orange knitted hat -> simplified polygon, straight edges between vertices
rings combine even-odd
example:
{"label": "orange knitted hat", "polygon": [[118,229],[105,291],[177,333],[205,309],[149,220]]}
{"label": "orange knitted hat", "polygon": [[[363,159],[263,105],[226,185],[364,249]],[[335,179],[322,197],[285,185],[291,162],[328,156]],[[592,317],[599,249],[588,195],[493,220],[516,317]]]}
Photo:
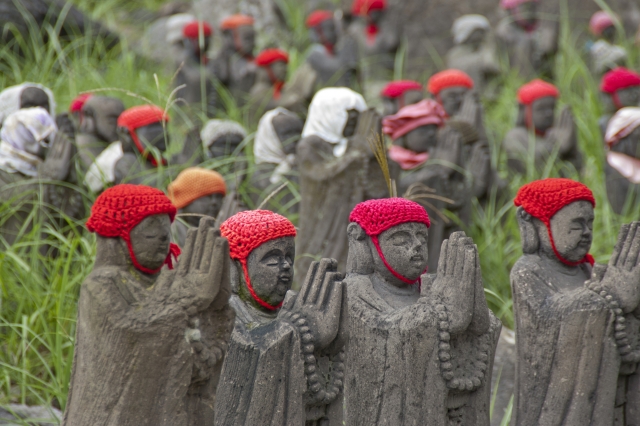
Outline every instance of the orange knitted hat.
{"label": "orange knitted hat", "polygon": [[234,29],[243,26],[249,26],[254,25],[254,18],[250,16],[241,14],[236,14],[224,19],[221,23],[221,29],[224,30]]}
{"label": "orange knitted hat", "polygon": [[[88,230],[102,236],[111,238],[120,237],[127,243],[130,256],[135,267],[145,273],[152,274],[159,272],[161,268],[151,270],[139,264],[136,258],[131,244],[130,233],[132,229],[149,216],[160,214],[168,214],[173,223],[176,213],[176,208],[162,191],[143,185],[119,184],[106,190],[98,196],[91,209],[91,215],[86,224]],[[179,247],[171,242],[170,251],[165,261],[169,268],[173,269],[172,256],[177,258],[180,253]]]}
{"label": "orange knitted hat", "polygon": [[225,181],[222,175],[216,171],[195,167],[191,167],[182,171],[168,187],[168,196],[177,209],[181,209],[190,204],[197,199],[207,195],[216,194],[226,195],[226,186]]}
{"label": "orange knitted hat", "polygon": [[[145,148],[140,141],[135,131],[136,129],[155,123],[163,122],[168,122],[169,118],[166,114],[164,110],[154,105],[142,105],[132,107],[124,111],[118,118],[117,123],[118,127],[123,127],[127,128],[136,147],[141,154],[145,153]],[[151,162],[154,166],[158,166],[154,158],[151,158]],[[147,152],[145,158],[149,157]]]}
{"label": "orange knitted hat", "polygon": [[592,191],[585,185],[570,179],[560,178],[546,178],[548,179],[538,180],[525,185],[520,188],[514,201],[515,205],[524,209],[527,213],[543,222],[547,228],[553,251],[560,261],[570,266],[575,266],[582,263],[588,262],[593,264],[595,259],[588,253],[584,259],[578,262],[571,262],[563,258],[557,250],[555,244],[550,227],[550,221],[555,214],[564,207],[576,201],[588,201],[595,207],[595,200]]}
{"label": "orange knitted hat", "polygon": [[248,271],[247,260],[250,253],[265,242],[284,237],[296,237],[296,231],[294,225],[285,217],[273,212],[265,210],[253,210],[240,212],[234,215],[221,224],[220,229],[221,235],[228,239],[231,259],[238,260],[242,265],[246,284],[251,295],[260,305],[269,310],[278,310],[283,303],[274,306],[261,299],[255,292],[252,286]]}
{"label": "orange knitted hat", "polygon": [[462,71],[454,69],[448,69],[434,74],[429,80],[427,86],[428,91],[433,95],[436,96],[443,90],[447,88],[459,86],[466,87],[470,89],[474,87],[474,83],[470,76]]}

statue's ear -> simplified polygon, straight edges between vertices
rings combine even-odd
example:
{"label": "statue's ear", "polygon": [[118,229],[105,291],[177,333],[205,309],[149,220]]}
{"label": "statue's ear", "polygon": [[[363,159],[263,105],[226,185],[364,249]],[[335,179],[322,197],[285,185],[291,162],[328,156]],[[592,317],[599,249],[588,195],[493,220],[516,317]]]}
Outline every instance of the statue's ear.
{"label": "statue's ear", "polygon": [[230,269],[230,276],[231,290],[233,294],[238,294],[240,285],[240,281],[243,280],[244,282],[243,275],[243,270],[241,265],[239,261],[231,259]]}
{"label": "statue's ear", "polygon": [[90,134],[94,134],[96,130],[95,120],[94,115],[94,111],[92,107],[88,106],[82,109],[82,114],[79,129],[81,133]]}
{"label": "statue's ear", "polygon": [[538,231],[534,223],[533,217],[520,206],[517,210],[517,218],[521,235],[522,250],[524,254],[531,254],[537,252],[539,247],[540,241],[539,242]]}
{"label": "statue's ear", "polygon": [[361,226],[356,223],[350,223],[347,228],[349,246],[346,270],[347,274],[353,273],[355,274],[368,275],[374,272],[374,265],[371,250],[367,241],[369,238],[361,227]]}

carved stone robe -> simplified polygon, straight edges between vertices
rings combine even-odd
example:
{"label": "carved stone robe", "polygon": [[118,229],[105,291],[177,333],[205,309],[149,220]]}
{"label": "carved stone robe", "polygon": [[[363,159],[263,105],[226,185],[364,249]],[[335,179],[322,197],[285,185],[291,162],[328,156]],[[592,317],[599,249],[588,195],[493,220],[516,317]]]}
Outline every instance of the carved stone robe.
{"label": "carved stone robe", "polygon": [[[490,330],[483,335],[469,338],[466,332],[459,335],[451,335],[451,362],[455,368],[468,371],[472,367],[483,346],[487,357],[485,375],[479,387],[471,392],[450,390],[441,372],[439,349],[441,332],[439,324],[438,300],[434,297],[420,297],[417,287],[402,291],[384,282],[375,275],[349,274],[346,279],[347,291],[349,335],[345,368],[345,418],[347,426],[382,425],[406,426],[411,425],[446,426],[452,424],[489,426],[490,375],[496,346],[501,328],[500,321],[491,314]],[[395,303],[385,296],[390,294],[394,295]]]}

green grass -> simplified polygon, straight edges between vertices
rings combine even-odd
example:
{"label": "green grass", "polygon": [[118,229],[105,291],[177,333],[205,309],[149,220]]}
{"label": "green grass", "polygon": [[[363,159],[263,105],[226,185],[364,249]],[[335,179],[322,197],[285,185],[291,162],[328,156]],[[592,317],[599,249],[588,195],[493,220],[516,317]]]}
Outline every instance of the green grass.
{"label": "green grass", "polygon": [[[64,409],[73,354],[77,295],[81,282],[91,269],[95,252],[94,237],[80,225],[62,231],[37,223],[33,230],[12,247],[0,250],[0,403],[51,404]],[[130,107],[146,99],[163,106],[171,103],[172,75],[136,55],[124,39],[120,50],[109,52],[81,37],[67,45],[61,45],[54,39],[44,46],[35,36],[18,41],[28,53],[24,57],[13,55],[10,45],[0,48],[0,88],[24,81],[35,81],[46,85],[54,91],[60,112],[78,92],[108,88],[105,93],[120,97]],[[584,62],[582,44],[564,19],[562,23],[562,40],[555,70],[556,82],[562,93],[561,102],[572,106],[579,134],[579,144],[585,156],[584,175],[578,178],[592,188],[597,200],[593,253],[599,262],[607,261],[621,223],[632,220],[614,215],[607,202],[603,174],[603,146],[597,123],[601,111],[597,86]],[[464,225],[479,247],[487,298],[492,309],[510,328],[513,322],[509,277],[510,268],[521,255],[519,234],[512,203],[500,205],[493,201],[483,208],[475,204],[472,222]],[[506,163],[499,149],[502,139],[516,120],[515,93],[522,81],[511,73],[496,83],[501,89],[499,96],[486,103],[486,126],[493,149],[492,162],[506,178]],[[302,63],[308,43],[302,13],[292,0],[279,0],[293,36],[282,39],[283,46],[292,54],[292,68]],[[555,175],[552,169],[536,170],[531,167],[526,176],[509,179],[511,195],[527,180]],[[44,232],[60,253],[57,258],[42,257],[35,248]],[[178,150],[188,126],[180,119],[171,125],[172,151]],[[118,8],[130,2],[111,0],[105,3],[96,1],[93,16],[107,16],[111,7]],[[234,159],[208,160],[205,167],[218,168],[228,166]],[[232,117],[241,119],[246,115],[240,108],[233,108],[233,100],[226,98]],[[398,76],[405,76],[405,53],[397,56]],[[169,176],[177,174],[180,166],[169,168]],[[6,204],[0,208],[0,217],[9,210]],[[634,50],[630,56],[636,62],[640,56]],[[148,0],[147,4],[155,7],[160,2]],[[171,110],[174,118],[178,115],[175,105]],[[91,196],[86,194],[87,207],[91,204]],[[247,155],[252,156],[250,144]],[[255,123],[248,128],[255,131]]]}

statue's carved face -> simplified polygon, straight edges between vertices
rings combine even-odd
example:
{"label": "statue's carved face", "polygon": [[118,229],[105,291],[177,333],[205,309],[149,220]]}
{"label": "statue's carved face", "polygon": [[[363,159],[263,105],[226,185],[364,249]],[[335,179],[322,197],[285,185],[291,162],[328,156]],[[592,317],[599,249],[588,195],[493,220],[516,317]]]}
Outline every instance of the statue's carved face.
{"label": "statue's carved face", "polygon": [[464,44],[475,46],[479,45],[483,42],[485,38],[486,33],[485,29],[477,28],[470,34],[464,42]]}
{"label": "statue's carved face", "polygon": [[287,291],[291,288],[293,277],[293,262],[295,255],[295,245],[293,237],[282,237],[266,242],[255,249],[251,252],[247,260],[248,273],[254,290],[261,299],[272,305],[276,305],[283,301]]}
{"label": "statue's carved face", "polygon": [[[212,194],[200,197],[181,209],[180,213],[206,215],[215,218],[217,217],[221,207],[224,196],[221,194]],[[190,225],[198,228],[201,217],[199,216],[186,216],[182,218]]]}
{"label": "statue's carved face", "polygon": [[381,22],[384,15],[384,11],[382,10],[373,10],[368,12],[368,20],[373,23],[377,24]]}
{"label": "statue's carved face", "polygon": [[532,107],[532,114],[533,124],[536,129],[542,132],[546,131],[552,127],[554,123],[554,119],[556,103],[556,98],[552,97],[544,97],[533,102]]}
{"label": "statue's carved face", "polygon": [[619,152],[634,158],[640,158],[640,127],[637,127],[632,133],[627,136],[623,138],[616,144],[611,148],[612,151]]}
{"label": "statue's carved face", "polygon": [[112,142],[118,140],[117,127],[117,121],[119,116],[125,109],[123,103],[118,99],[106,97],[91,97],[83,107],[83,115],[81,127],[81,132],[92,134],[106,142]]}
{"label": "statue's carved face", "polygon": [[236,46],[237,50],[239,47],[238,53],[245,55],[252,54],[255,48],[255,31],[253,26],[244,25],[237,28],[235,30],[237,34],[238,46]]}
{"label": "statue's carved face", "polygon": [[168,214],[164,214],[148,216],[132,229],[130,235],[133,251],[138,262],[144,267],[150,269],[156,269],[162,266],[169,252],[171,237],[171,222]]}
{"label": "statue's carved face", "polygon": [[416,128],[405,135],[405,142],[406,148],[415,152],[421,153],[430,151],[437,145],[438,135],[438,127],[434,123]]}
{"label": "statue's carved face", "polygon": [[195,39],[190,39],[184,40],[190,50],[198,57],[202,54],[206,54],[209,49],[210,45],[210,37],[204,36],[203,44],[201,48],[199,38]]}
{"label": "statue's carved face", "polygon": [[298,118],[285,114],[279,114],[272,119],[272,124],[279,139],[283,146],[283,150],[287,155],[295,153],[297,144],[299,142],[303,128],[304,122]]}
{"label": "statue's carved face", "polygon": [[[428,229],[425,224],[420,223],[410,222],[393,227],[381,233],[378,238],[380,247],[388,263],[394,270],[408,279],[415,280],[419,278],[426,268],[428,263],[428,248],[427,243],[428,233]],[[384,276],[388,276],[389,272],[382,262],[375,261],[375,269]],[[374,256],[378,255],[374,251]]]}
{"label": "statue's carved face", "polygon": [[215,139],[209,147],[209,151],[211,158],[216,158],[225,156],[229,156],[235,152],[244,139],[242,135],[235,133],[227,133]]}
{"label": "statue's carved face", "polygon": [[22,108],[41,107],[48,111],[50,110],[49,99],[45,91],[37,87],[27,87],[21,92],[20,101],[20,107]]}
{"label": "statue's carved face", "polygon": [[350,137],[354,135],[356,130],[360,113],[356,109],[352,109],[347,111],[348,115],[348,118],[343,130],[343,136]]}
{"label": "statue's carved face", "polygon": [[632,106],[636,106],[640,105],[640,86],[634,86],[623,89],[617,91],[618,98],[623,107],[627,107]]}
{"label": "statue's carved face", "polygon": [[538,8],[537,2],[533,1],[529,1],[518,6],[517,8],[513,9],[517,16],[519,22],[531,25],[536,23],[538,18],[537,12]]}
{"label": "statue's carved face", "polygon": [[616,35],[616,29],[614,25],[611,25],[603,30],[601,34],[601,37],[606,40],[610,42],[614,42]]}
{"label": "statue's carved face", "polygon": [[165,132],[162,123],[157,122],[139,128],[135,130],[138,137],[141,143],[144,147],[153,147],[162,152],[166,151],[169,140],[168,132]]}
{"label": "statue's carved face", "polygon": [[270,65],[271,70],[274,77],[277,81],[282,81],[282,82],[286,81],[288,69],[288,64],[283,61],[276,61]]}
{"label": "statue's carved face", "polygon": [[385,116],[392,115],[396,114],[402,107],[420,102],[424,97],[422,91],[418,90],[409,90],[404,92],[402,96],[402,104],[398,98],[392,98],[382,97],[383,111]]}
{"label": "statue's carved face", "polygon": [[458,113],[459,111],[465,96],[469,89],[463,86],[454,86],[442,90],[440,93],[440,97],[442,105],[448,115],[451,117]]}
{"label": "statue's carved face", "polygon": [[[587,201],[576,201],[564,207],[553,216],[550,222],[550,228],[558,252],[568,261],[575,262],[582,260],[589,251],[592,243],[592,233],[594,217],[594,210],[591,204]],[[547,238],[540,238],[546,244],[550,244]],[[542,228],[540,232],[546,232]],[[552,250],[549,246],[547,249]]]}
{"label": "statue's carved face", "polygon": [[337,34],[335,22],[333,19],[329,19],[320,23],[319,28],[312,30],[312,37],[313,41],[323,44],[335,45],[337,42]]}

